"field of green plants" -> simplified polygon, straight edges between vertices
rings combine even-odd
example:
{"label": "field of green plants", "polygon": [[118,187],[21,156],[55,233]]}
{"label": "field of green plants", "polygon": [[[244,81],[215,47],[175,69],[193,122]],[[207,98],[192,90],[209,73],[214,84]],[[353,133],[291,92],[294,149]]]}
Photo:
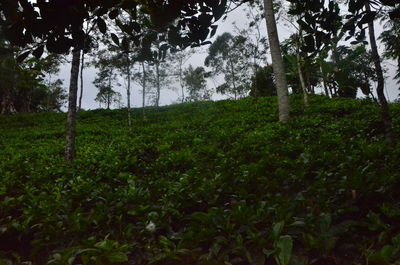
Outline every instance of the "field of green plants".
{"label": "field of green plants", "polygon": [[[133,128],[128,130],[125,110],[98,110],[79,113],[77,129],[77,159],[70,168],[63,160],[66,115],[51,113],[8,116],[0,116],[0,265],[26,264],[82,265],[146,264],[263,265],[305,265],[372,264],[383,265],[400,264],[400,144],[393,148],[386,145],[378,107],[368,100],[333,99],[313,95],[310,108],[305,110],[300,97],[292,97],[293,120],[285,124],[278,123],[276,98],[248,98],[236,101],[202,102],[147,109],[147,119],[142,120],[142,109],[135,110]],[[400,136],[400,104],[391,104],[395,132]]]}

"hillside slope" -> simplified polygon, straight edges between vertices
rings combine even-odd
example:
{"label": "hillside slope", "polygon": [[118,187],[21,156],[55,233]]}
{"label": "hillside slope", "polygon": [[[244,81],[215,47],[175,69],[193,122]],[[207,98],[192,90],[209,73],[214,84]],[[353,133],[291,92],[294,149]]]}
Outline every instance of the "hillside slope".
{"label": "hillside slope", "polygon": [[[22,264],[23,260],[38,264],[189,264],[400,264],[400,147],[390,148],[385,143],[377,106],[363,100],[335,99],[313,96],[310,109],[304,110],[300,97],[292,97],[294,118],[287,124],[277,123],[276,98],[248,98],[237,101],[203,102],[147,109],[147,119],[142,121],[140,108],[134,112],[134,127],[128,131],[124,110],[98,110],[79,113],[77,129],[77,159],[70,169],[63,162],[65,114],[35,114],[0,117],[0,264]],[[395,131],[400,136],[400,104],[392,105]]]}

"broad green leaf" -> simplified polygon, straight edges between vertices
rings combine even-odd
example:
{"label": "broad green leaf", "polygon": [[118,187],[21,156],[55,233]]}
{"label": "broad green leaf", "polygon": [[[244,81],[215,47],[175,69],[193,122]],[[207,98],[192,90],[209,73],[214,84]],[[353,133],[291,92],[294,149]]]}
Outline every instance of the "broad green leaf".
{"label": "broad green leaf", "polygon": [[273,237],[275,240],[278,239],[278,238],[282,231],[285,223],[283,222],[285,221],[280,221],[282,222],[279,222],[273,225],[272,232]]}
{"label": "broad green leaf", "polygon": [[112,263],[121,263],[126,262],[128,261],[128,257],[125,253],[121,252],[113,252],[107,255],[107,259]]}
{"label": "broad green leaf", "polygon": [[279,265],[289,265],[291,259],[293,246],[293,241],[290,235],[285,235],[280,237],[276,243],[276,247],[279,251],[279,253],[275,255],[275,259],[278,264]]}

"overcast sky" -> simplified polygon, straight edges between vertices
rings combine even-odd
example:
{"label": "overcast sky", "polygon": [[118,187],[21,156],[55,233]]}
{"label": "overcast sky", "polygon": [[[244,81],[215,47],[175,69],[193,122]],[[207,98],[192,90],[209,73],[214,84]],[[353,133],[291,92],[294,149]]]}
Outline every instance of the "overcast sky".
{"label": "overcast sky", "polygon": [[[87,68],[84,72],[84,93],[82,103],[82,107],[85,109],[95,109],[99,108],[99,104],[94,100],[97,93],[97,89],[92,83],[96,75],[96,70],[92,68]],[[246,28],[247,21],[244,9],[237,9],[228,15],[226,20],[218,22],[218,29],[215,37],[225,32],[234,32],[233,22],[235,22],[238,28]],[[389,71],[385,74],[389,77],[386,80],[386,93],[390,101],[394,100],[398,97],[399,93],[398,87],[392,77],[395,75],[396,67],[394,62],[385,62],[385,66]],[[179,91],[180,91],[178,83],[171,86],[177,88],[174,90],[167,90],[165,89],[161,91],[161,105],[166,105],[176,103],[180,95]],[[185,66],[191,65],[196,66],[203,66],[206,55],[206,50],[208,46],[204,46],[203,51],[192,56]],[[142,104],[142,96],[140,92],[139,84],[133,83],[131,101],[134,107],[140,107]],[[278,23],[278,29],[281,42],[293,33],[293,29],[290,28],[283,23]],[[64,80],[64,86],[68,87],[69,83],[70,69],[70,65],[67,64],[62,67],[60,72],[59,77]],[[126,98],[126,90],[123,82],[121,82],[122,86],[113,89],[121,93],[123,103],[125,106]],[[212,98],[216,100],[225,98],[224,96],[215,94]],[[261,23],[261,32],[266,34],[265,23]],[[377,34],[382,31],[382,26],[376,23]],[[207,85],[214,87],[215,85],[210,79]],[[383,45],[378,46],[382,49]],[[271,62],[270,58],[266,59]]]}

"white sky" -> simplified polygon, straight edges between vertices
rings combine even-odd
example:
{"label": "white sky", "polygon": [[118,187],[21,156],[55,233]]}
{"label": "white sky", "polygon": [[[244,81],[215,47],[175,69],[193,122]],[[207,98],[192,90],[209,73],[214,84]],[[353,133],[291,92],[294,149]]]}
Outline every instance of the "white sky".
{"label": "white sky", "polygon": [[[92,83],[96,75],[96,70],[92,68],[86,68],[84,72],[84,91],[82,103],[82,107],[85,109],[94,109],[99,108],[99,104],[94,101],[97,93],[97,89]],[[246,28],[246,17],[244,9],[237,9],[228,15],[227,20],[218,22],[218,29],[215,37],[225,32],[233,32],[234,30],[232,23],[235,22],[237,27],[242,28]],[[395,100],[399,94],[398,86],[392,77],[394,77],[396,70],[395,62],[385,62],[384,64],[389,71],[385,74],[389,77],[386,80],[386,88],[385,88],[388,99],[391,101]],[[161,90],[161,97],[160,101],[161,105],[165,105],[172,104],[178,101],[180,87],[178,83],[174,86],[177,90]],[[131,101],[132,107],[141,107],[142,103],[142,97],[139,85],[133,82],[132,84]],[[185,66],[191,64],[194,66],[203,66],[206,55],[206,51],[201,53],[193,55],[191,59],[187,62]],[[280,22],[278,25],[278,29],[281,41],[285,39],[293,33],[292,29]],[[69,84],[70,66],[68,64],[61,67],[59,78],[64,79],[64,86],[68,88]],[[122,86],[113,89],[121,93],[123,104],[126,105],[126,91],[123,82],[121,82]],[[220,99],[225,98],[224,96],[215,94],[212,99]],[[378,33],[382,31],[382,26],[375,22]],[[261,23],[262,31],[266,34],[265,23]],[[214,83],[209,79],[208,84],[210,87],[214,87]],[[208,46],[204,46],[203,50],[206,50]],[[383,50],[383,45],[378,46]],[[271,62],[271,61],[268,57],[268,61]]]}

